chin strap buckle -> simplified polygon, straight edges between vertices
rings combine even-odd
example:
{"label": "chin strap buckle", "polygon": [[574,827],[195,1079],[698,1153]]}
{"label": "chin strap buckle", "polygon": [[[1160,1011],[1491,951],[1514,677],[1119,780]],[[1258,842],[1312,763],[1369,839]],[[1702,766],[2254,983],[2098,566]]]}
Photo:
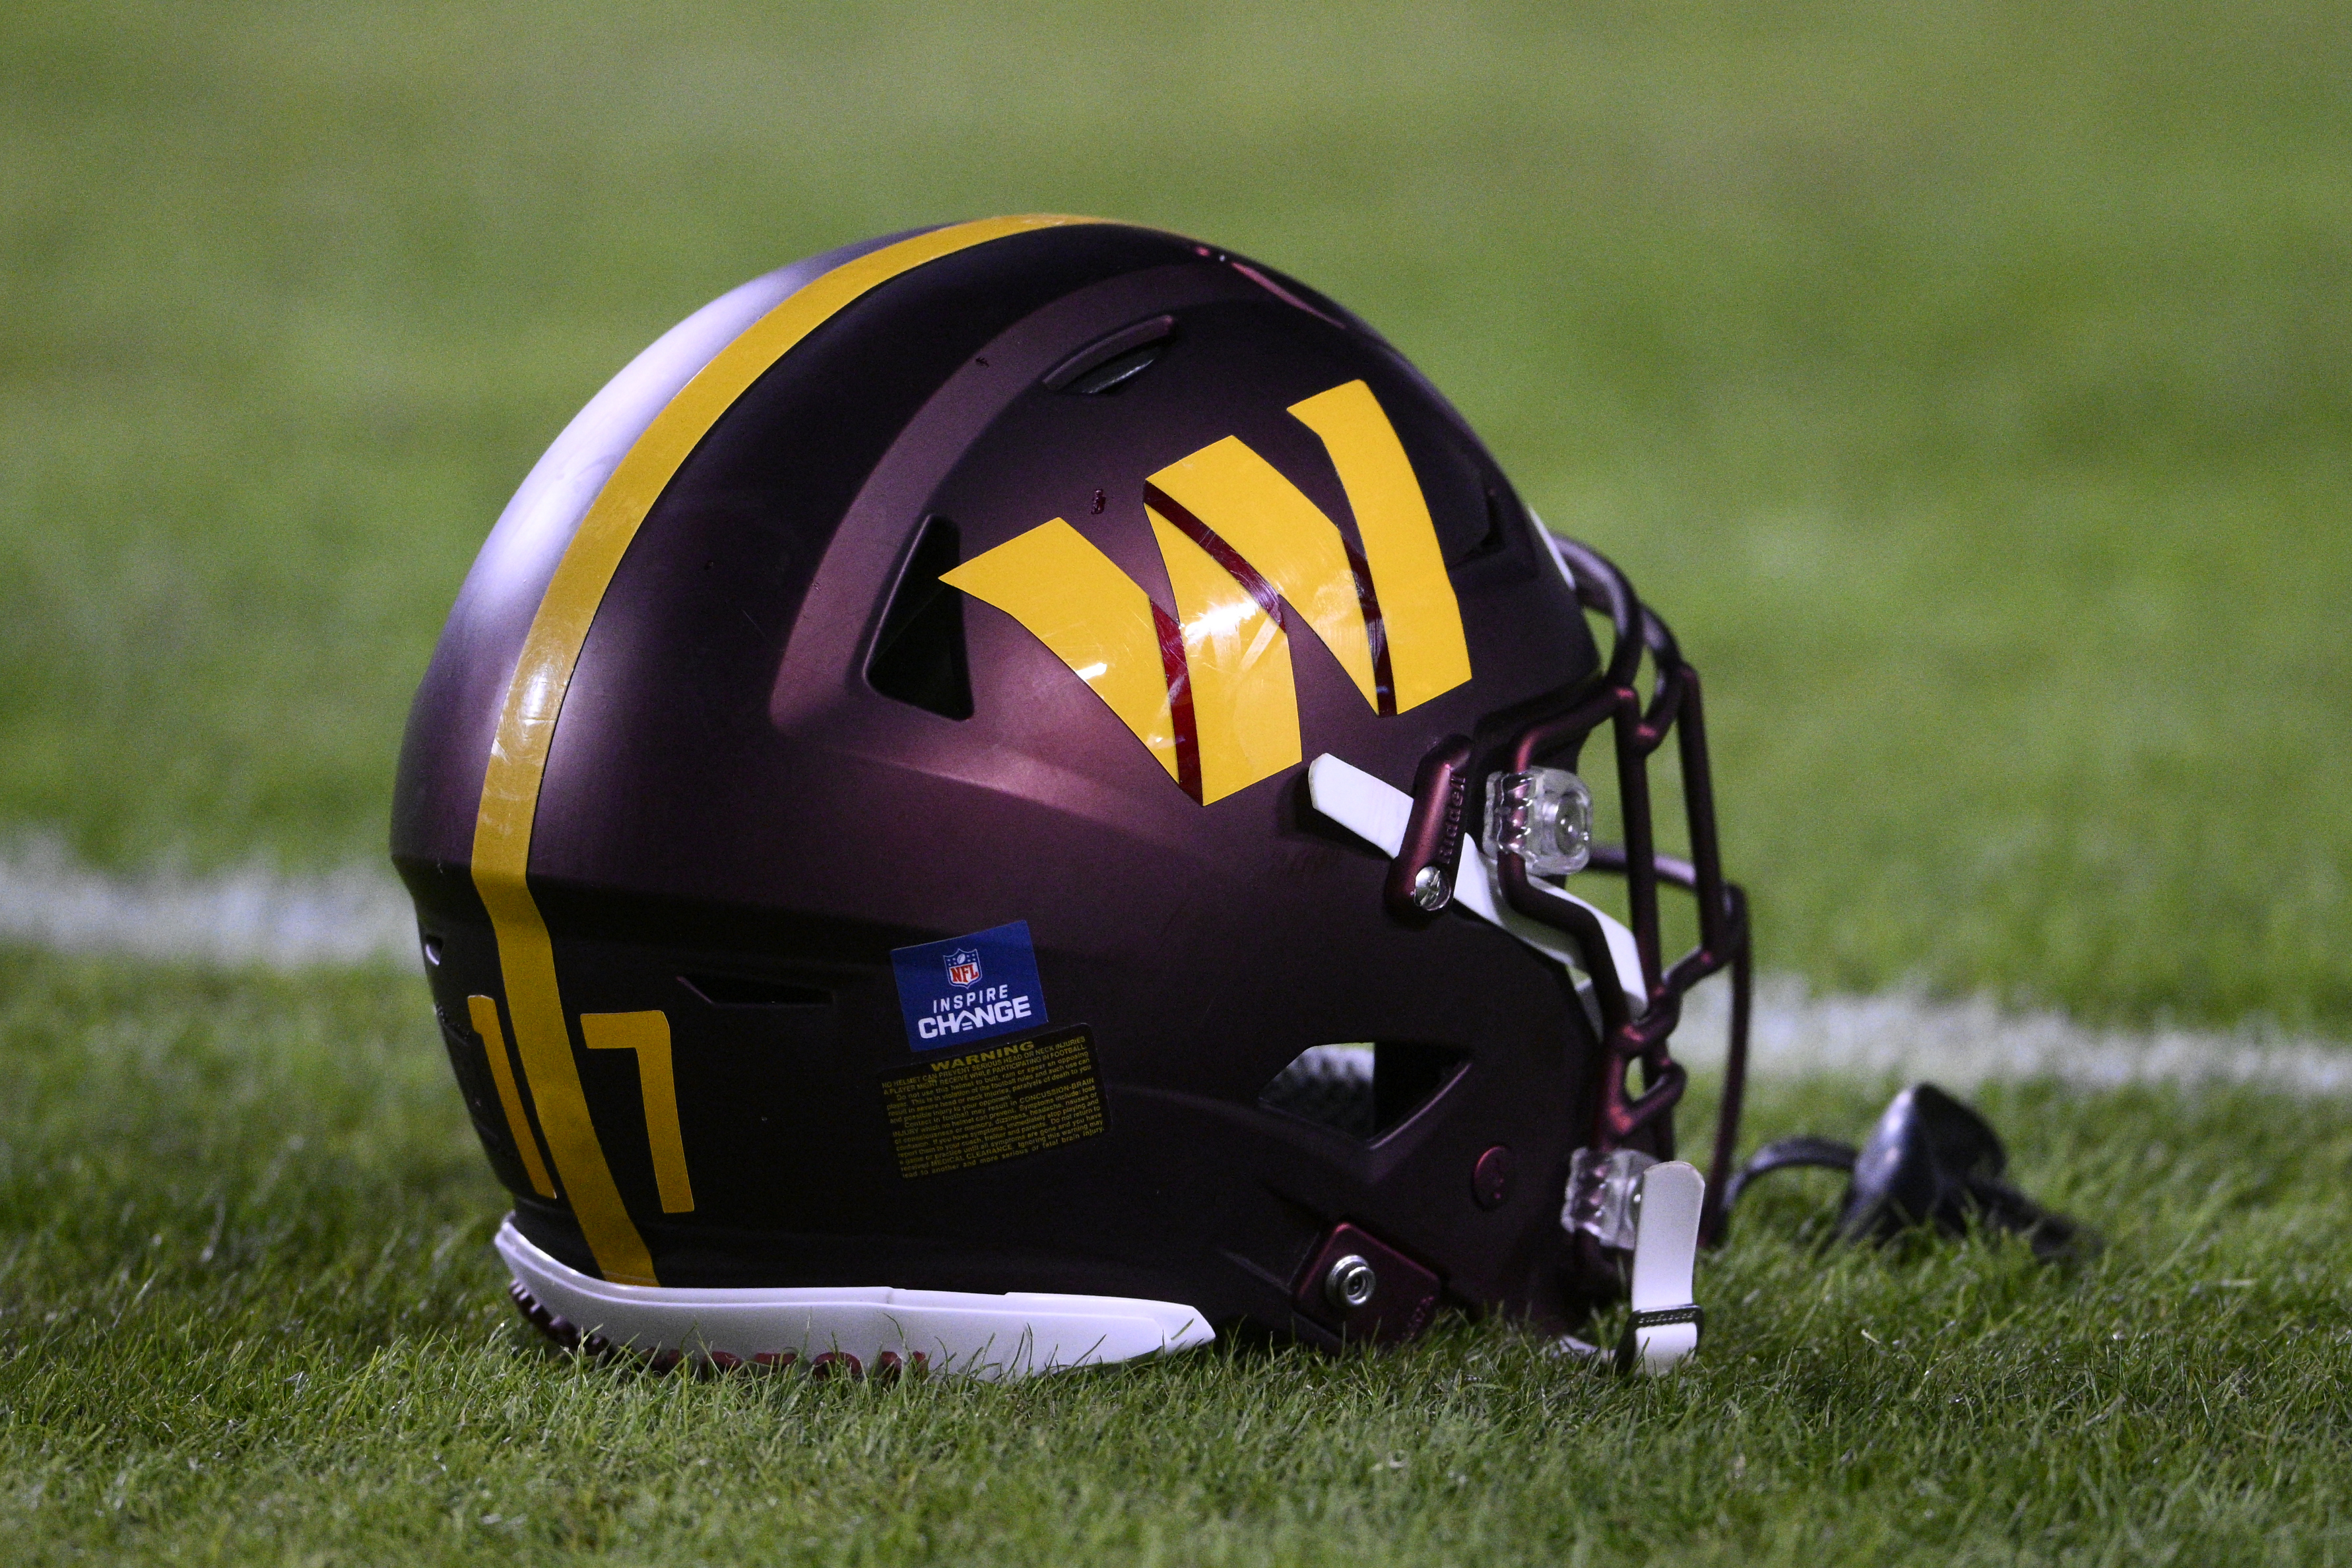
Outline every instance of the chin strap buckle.
{"label": "chin strap buckle", "polygon": [[1694,1165],[1678,1161],[1650,1164],[1641,1172],[1633,1197],[1634,1233],[1631,1270],[1631,1313],[1615,1353],[1618,1369],[1655,1373],[1670,1370],[1699,1345],[1704,1312],[1695,1300],[1693,1276],[1706,1184]]}

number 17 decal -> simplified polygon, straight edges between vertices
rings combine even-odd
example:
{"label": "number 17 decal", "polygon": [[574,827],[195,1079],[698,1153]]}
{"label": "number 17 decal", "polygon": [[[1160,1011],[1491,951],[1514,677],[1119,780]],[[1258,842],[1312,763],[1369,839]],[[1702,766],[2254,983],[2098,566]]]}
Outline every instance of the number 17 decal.
{"label": "number 17 decal", "polygon": [[685,1156],[673,1069],[670,1033],[666,1014],[658,1010],[579,1016],[584,1044],[591,1049],[629,1049],[636,1054],[646,1128],[661,1207],[665,1213],[689,1212],[695,1207]]}

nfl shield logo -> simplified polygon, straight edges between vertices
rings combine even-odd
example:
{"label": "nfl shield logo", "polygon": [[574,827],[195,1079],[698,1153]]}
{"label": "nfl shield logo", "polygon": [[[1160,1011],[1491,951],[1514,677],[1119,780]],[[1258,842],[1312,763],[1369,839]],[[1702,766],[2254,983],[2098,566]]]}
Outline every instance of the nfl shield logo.
{"label": "nfl shield logo", "polygon": [[968,986],[977,984],[981,977],[982,970],[979,952],[970,949],[959,949],[943,955],[946,972],[950,984],[957,986]]}

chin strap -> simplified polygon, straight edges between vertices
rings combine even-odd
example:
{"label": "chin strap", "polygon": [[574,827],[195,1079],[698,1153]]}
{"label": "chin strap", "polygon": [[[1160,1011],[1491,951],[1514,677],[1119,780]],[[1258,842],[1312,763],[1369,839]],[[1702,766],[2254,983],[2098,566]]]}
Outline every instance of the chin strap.
{"label": "chin strap", "polygon": [[1694,1265],[1698,1244],[1706,1183],[1694,1165],[1678,1161],[1652,1165],[1643,1174],[1635,1194],[1636,1229],[1631,1268],[1631,1313],[1615,1353],[1619,1370],[1658,1373],[1669,1370],[1698,1346],[1704,1315],[1694,1297]]}
{"label": "chin strap", "polygon": [[[1694,1299],[1694,1270],[1705,1205],[1706,1181],[1695,1166],[1684,1162],[1658,1163],[1628,1150],[1611,1156],[1601,1214],[1586,1214],[1580,1226],[1563,1214],[1564,1228],[1592,1232],[1596,1224],[1624,1238],[1614,1245],[1630,1247],[1630,1316],[1615,1350],[1614,1362],[1620,1373],[1662,1373],[1679,1364],[1700,1342],[1704,1313]],[[1570,1335],[1558,1340],[1554,1352],[1597,1359],[1601,1348]]]}

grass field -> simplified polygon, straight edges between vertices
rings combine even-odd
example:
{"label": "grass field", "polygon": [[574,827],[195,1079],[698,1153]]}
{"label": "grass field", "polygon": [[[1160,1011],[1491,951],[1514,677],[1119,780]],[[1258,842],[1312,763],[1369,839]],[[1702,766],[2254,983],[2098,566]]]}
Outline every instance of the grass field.
{"label": "grass field", "polygon": [[[1711,1339],[1685,1374],[1633,1384],[1556,1361],[1503,1328],[1455,1323],[1407,1352],[1372,1359],[1212,1352],[1008,1387],[665,1378],[551,1359],[506,1306],[487,1242],[499,1205],[404,984],[364,975],[257,982],[19,958],[0,968],[0,1543],[12,1562],[540,1562],[576,1556],[643,1563],[1720,1563],[2318,1562],[2352,1556],[2352,1332],[2342,1194],[2352,1171],[2352,1107],[2240,1094],[2066,1096],[2026,1086],[1988,1097],[2038,1191],[2106,1231],[2107,1251],[2075,1275],[2042,1268],[2012,1245],[1943,1245],[1824,1260],[1811,1231],[1826,1192],[1763,1193],[1704,1280]],[[1888,1086],[1818,1081],[1770,1086],[1756,1110],[1759,1132],[1860,1125]]]}
{"label": "grass field", "polygon": [[[667,324],[742,278],[859,235],[997,210],[1091,210],[1196,232],[1299,273],[1378,322],[1465,409],[1542,514],[1621,560],[1706,672],[1731,863],[1754,891],[1764,965],[1825,988],[1990,995],[2115,1025],[2249,1022],[2352,1038],[2352,15],[2326,3],[1250,5],[1118,6],[78,5],[0,16],[0,837],[54,832],[101,868],[375,865],[405,701],[480,536],[538,451],[603,379]],[[2346,1217],[2352,1104],[2212,1089],[1987,1091],[2032,1187],[2107,1233],[2107,1252],[2074,1275],[1978,1243],[1823,1260],[1810,1234],[1826,1190],[1768,1194],[1704,1279],[1712,1339],[1687,1376],[1621,1385],[1473,1324],[1382,1360],[1215,1355],[1006,1390],[660,1381],[548,1362],[512,1326],[485,1242],[499,1212],[413,977],[362,969],[279,976],[0,955],[0,1554],[9,1560],[847,1562],[2316,1562],[2352,1558]],[[1751,1131],[1856,1133],[1893,1085],[1818,1078],[1765,1085]]]}

